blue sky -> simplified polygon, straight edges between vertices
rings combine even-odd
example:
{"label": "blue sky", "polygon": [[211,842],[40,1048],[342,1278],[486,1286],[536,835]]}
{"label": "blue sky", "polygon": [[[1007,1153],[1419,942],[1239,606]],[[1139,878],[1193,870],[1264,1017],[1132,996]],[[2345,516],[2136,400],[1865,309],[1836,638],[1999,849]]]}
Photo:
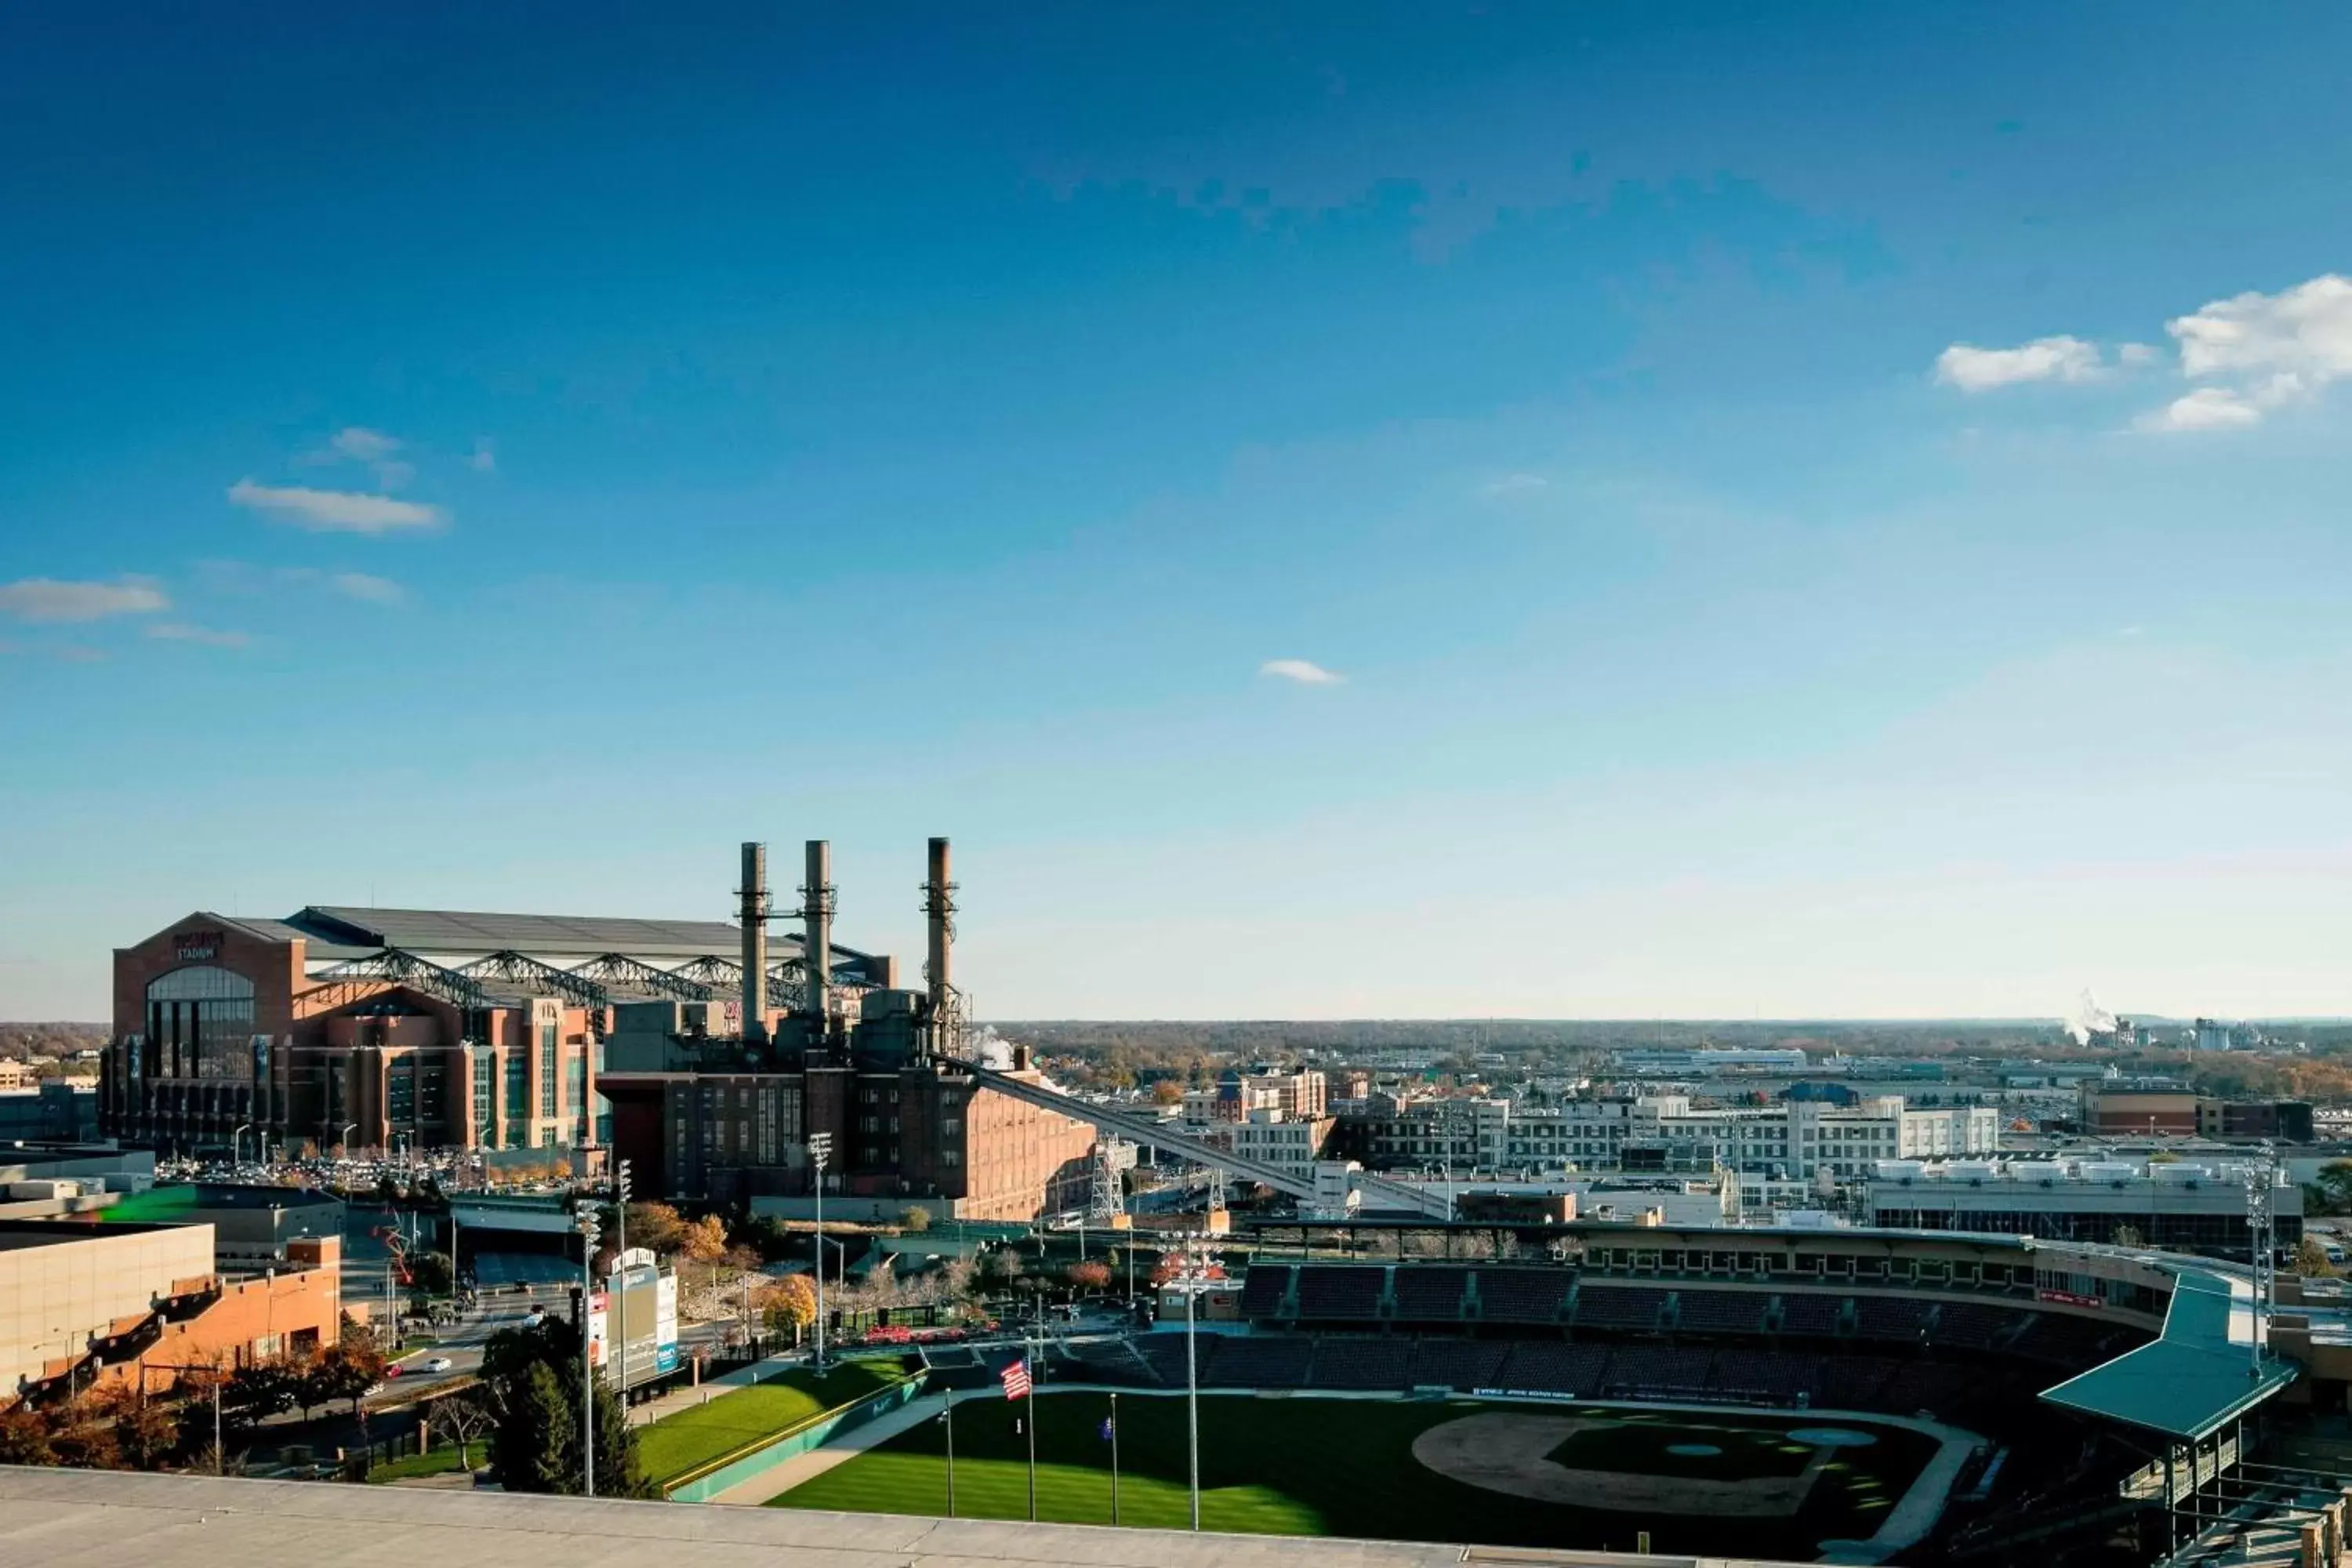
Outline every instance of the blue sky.
{"label": "blue sky", "polygon": [[56,7],[0,22],[0,1016],[104,1016],[109,952],[195,907],[268,915],[318,902],[723,917],[740,838],[834,838],[846,941],[917,955],[923,836],[953,835],[965,889],[961,973],[986,1016],[2059,1015],[2085,985],[2124,1012],[2352,1013],[2352,15],[2283,5],[2220,24],[2205,6],[1494,5],[971,8]]}

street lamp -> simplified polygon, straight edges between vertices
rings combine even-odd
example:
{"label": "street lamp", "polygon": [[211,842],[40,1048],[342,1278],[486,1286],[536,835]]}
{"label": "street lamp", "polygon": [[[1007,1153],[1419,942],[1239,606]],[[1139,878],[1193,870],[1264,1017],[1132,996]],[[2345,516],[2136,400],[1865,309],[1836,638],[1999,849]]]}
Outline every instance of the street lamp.
{"label": "street lamp", "polygon": [[830,1134],[819,1132],[810,1136],[807,1146],[815,1178],[814,1226],[817,1244],[814,1249],[815,1268],[815,1334],[814,1365],[816,1373],[823,1373],[824,1362],[824,1313],[823,1295],[823,1244],[824,1240],[822,1203],[824,1184],[824,1171],[828,1163],[832,1142]]}
{"label": "street lamp", "polygon": [[583,1239],[583,1283],[581,1315],[583,1389],[583,1496],[593,1498],[594,1429],[593,1375],[591,1355],[591,1317],[593,1310],[593,1268],[595,1247],[602,1231],[592,1202],[583,1200],[577,1208],[577,1224]]}
{"label": "street lamp", "polygon": [[347,1158],[349,1152],[348,1139],[350,1134],[360,1124],[354,1121],[344,1124],[341,1128],[337,1141],[337,1147],[341,1150]]}
{"label": "street lamp", "polygon": [[240,1163],[240,1138],[245,1131],[252,1130],[252,1124],[248,1122],[239,1124],[232,1130],[232,1163],[233,1169]]}

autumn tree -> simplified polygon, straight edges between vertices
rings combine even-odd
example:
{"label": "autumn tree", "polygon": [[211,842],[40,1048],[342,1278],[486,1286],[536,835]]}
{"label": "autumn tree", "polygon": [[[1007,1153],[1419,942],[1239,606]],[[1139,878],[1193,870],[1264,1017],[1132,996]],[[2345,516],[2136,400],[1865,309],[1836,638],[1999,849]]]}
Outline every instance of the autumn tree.
{"label": "autumn tree", "polygon": [[675,1246],[677,1251],[691,1262],[713,1263],[723,1258],[729,1248],[725,1224],[718,1215],[710,1215],[680,1225]]}
{"label": "autumn tree", "polygon": [[[658,1255],[667,1255],[681,1250],[688,1224],[671,1205],[656,1202],[628,1204],[626,1230],[632,1245],[646,1247]],[[609,1237],[617,1234],[608,1216],[604,1228]]]}
{"label": "autumn tree", "polygon": [[1106,1263],[1095,1259],[1072,1263],[1065,1270],[1065,1279],[1074,1294],[1107,1289],[1110,1281],[1110,1268]]}
{"label": "autumn tree", "polygon": [[793,1275],[783,1278],[766,1289],[759,1299],[765,1322],[772,1331],[792,1332],[797,1340],[799,1332],[815,1322],[816,1307],[814,1287],[808,1276]]}

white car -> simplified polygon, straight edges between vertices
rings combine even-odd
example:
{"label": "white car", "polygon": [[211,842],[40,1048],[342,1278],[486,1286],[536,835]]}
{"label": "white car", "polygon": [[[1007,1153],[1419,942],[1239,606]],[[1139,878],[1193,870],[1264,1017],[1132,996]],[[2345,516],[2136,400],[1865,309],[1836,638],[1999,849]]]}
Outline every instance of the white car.
{"label": "white car", "polygon": [[436,1355],[423,1362],[422,1370],[428,1373],[441,1373],[450,1372],[454,1365],[452,1359],[446,1355]]}

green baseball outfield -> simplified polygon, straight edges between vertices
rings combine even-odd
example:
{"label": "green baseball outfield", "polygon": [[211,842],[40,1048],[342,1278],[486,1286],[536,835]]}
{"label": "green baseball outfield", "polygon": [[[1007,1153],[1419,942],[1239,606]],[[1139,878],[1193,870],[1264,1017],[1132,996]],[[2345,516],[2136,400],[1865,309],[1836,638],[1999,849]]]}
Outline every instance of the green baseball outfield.
{"label": "green baseball outfield", "polygon": [[[1643,1542],[1662,1552],[1811,1560],[1831,1550],[1848,1557],[1888,1523],[1915,1485],[1940,1491],[1942,1480],[1926,1474],[1947,1440],[1906,1425],[1851,1416],[1467,1399],[1411,1400],[1218,1394],[1200,1399],[1202,1528],[1214,1531],[1632,1550]],[[1098,1391],[1048,1392],[1042,1399],[1013,1404],[988,1394],[959,1397],[954,1415],[954,1514],[1015,1521],[1030,1517],[1027,1420],[1037,1419],[1036,1518],[1085,1524],[1112,1522],[1112,1446],[1102,1435],[1111,1399]],[[769,1506],[919,1514],[950,1513],[947,1423],[934,1415],[792,1489]],[[1118,1522],[1182,1529],[1187,1521],[1186,1402],[1179,1396],[1123,1394],[1118,1400]]]}

